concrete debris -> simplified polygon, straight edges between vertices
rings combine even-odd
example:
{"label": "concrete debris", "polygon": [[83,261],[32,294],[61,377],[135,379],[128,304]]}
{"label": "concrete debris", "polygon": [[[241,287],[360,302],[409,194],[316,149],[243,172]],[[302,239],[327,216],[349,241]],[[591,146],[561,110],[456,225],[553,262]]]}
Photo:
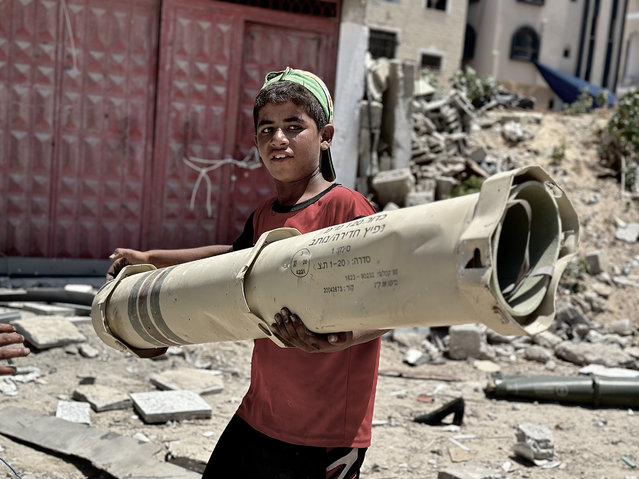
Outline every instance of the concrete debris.
{"label": "concrete debris", "polygon": [[70,401],[58,401],[55,417],[71,422],[85,424],[91,424],[90,410],[91,408],[90,404],[86,402]]}
{"label": "concrete debris", "polygon": [[175,391],[155,391],[130,394],[135,409],[141,417],[147,423],[161,423],[169,421],[177,421],[191,419],[206,419],[211,417],[212,409],[199,395],[191,391],[181,390]]}
{"label": "concrete debris", "polygon": [[109,387],[97,384],[86,384],[84,385],[79,385],[73,393],[73,399],[90,404],[91,408],[96,412],[100,412],[112,410],[125,409],[132,406],[132,401],[128,394],[124,393],[121,389]]}
{"label": "concrete debris", "polygon": [[200,395],[215,394],[222,392],[224,388],[223,380],[219,371],[212,371],[189,368],[178,368],[163,371],[160,373],[152,374],[149,378],[151,383],[162,390],[188,390]]}
{"label": "concrete debris", "polygon": [[[453,195],[453,189],[474,176],[484,178],[513,167],[510,159],[493,157],[481,147],[473,148],[468,140],[473,129],[497,125],[508,142],[517,143],[531,137],[525,126],[535,121],[540,122],[542,117],[534,113],[519,114],[505,111],[502,118],[493,118],[489,123],[482,116],[487,110],[500,105],[519,108],[534,106],[534,102],[525,102],[512,93],[500,89],[494,97],[475,105],[469,102],[463,91],[454,89],[445,94],[427,84],[425,79],[411,80],[416,77],[414,63],[381,58],[374,60],[369,58],[367,62],[366,90],[360,105],[360,132],[357,189],[364,194],[369,194],[381,209],[391,202],[403,207],[444,199]],[[385,171],[402,170],[397,175],[405,175],[405,168],[413,177],[400,185],[389,184]]]}
{"label": "concrete debris", "polygon": [[19,440],[27,444],[33,444],[41,448],[72,456],[84,458],[96,467],[105,471],[115,478],[140,479],[195,479],[201,475],[180,467],[158,460],[154,457],[162,450],[161,446],[148,443],[140,443],[134,439],[114,433],[110,431],[67,421],[24,408],[6,407],[0,410],[0,433]]}
{"label": "concrete debris", "polygon": [[516,432],[517,443],[512,447],[516,455],[523,457],[538,465],[543,465],[554,458],[554,440],[552,432],[547,426],[529,423],[523,423],[518,426]]}
{"label": "concrete debris", "polygon": [[56,316],[36,316],[17,320],[12,323],[17,331],[24,336],[27,342],[37,349],[42,350],[50,348],[64,346],[71,343],[86,341],[86,339],[73,324],[64,317]]}

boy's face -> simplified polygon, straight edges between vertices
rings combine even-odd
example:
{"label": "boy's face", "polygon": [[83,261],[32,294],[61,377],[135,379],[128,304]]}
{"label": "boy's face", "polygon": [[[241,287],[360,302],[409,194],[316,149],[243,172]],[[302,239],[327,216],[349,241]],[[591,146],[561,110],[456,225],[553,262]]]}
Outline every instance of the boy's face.
{"label": "boy's face", "polygon": [[303,107],[289,101],[281,104],[268,103],[261,108],[258,115],[255,143],[261,158],[269,172],[275,181],[286,183],[294,182],[309,178],[320,169],[320,152],[330,146],[333,134],[333,125],[326,125],[320,133],[313,119],[308,115]]}

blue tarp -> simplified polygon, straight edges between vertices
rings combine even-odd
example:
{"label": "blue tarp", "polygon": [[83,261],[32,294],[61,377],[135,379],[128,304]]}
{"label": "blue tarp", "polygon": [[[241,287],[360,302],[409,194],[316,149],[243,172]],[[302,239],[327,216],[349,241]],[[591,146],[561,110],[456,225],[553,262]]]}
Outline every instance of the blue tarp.
{"label": "blue tarp", "polygon": [[[556,95],[560,97],[563,102],[568,103],[572,103],[577,100],[582,90],[587,89],[593,99],[593,106],[597,106],[595,103],[597,95],[605,90],[605,89],[592,84],[582,79],[562,72],[544,65],[537,62],[533,62],[542,76]],[[616,98],[612,92],[608,92],[607,102],[610,107],[615,106]]]}

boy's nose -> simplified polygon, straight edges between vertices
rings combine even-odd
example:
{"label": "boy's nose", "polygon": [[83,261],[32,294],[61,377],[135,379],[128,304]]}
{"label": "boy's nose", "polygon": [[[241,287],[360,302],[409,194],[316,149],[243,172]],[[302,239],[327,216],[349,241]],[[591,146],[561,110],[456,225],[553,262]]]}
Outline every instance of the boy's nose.
{"label": "boy's nose", "polygon": [[284,143],[288,143],[288,139],[283,129],[281,128],[276,128],[273,134],[272,138],[274,143],[280,144]]}

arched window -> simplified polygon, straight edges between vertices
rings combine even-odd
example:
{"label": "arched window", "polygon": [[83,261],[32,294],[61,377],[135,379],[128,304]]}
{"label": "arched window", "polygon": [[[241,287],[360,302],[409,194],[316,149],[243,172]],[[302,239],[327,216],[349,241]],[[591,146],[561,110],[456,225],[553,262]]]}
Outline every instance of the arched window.
{"label": "arched window", "polygon": [[476,41],[476,33],[474,28],[470,25],[466,24],[464,43],[463,58],[465,60],[469,60],[474,58],[475,45]]}
{"label": "arched window", "polygon": [[538,57],[540,43],[539,36],[533,28],[528,26],[522,26],[513,34],[511,49],[510,58],[514,60],[529,61],[536,61]]}

